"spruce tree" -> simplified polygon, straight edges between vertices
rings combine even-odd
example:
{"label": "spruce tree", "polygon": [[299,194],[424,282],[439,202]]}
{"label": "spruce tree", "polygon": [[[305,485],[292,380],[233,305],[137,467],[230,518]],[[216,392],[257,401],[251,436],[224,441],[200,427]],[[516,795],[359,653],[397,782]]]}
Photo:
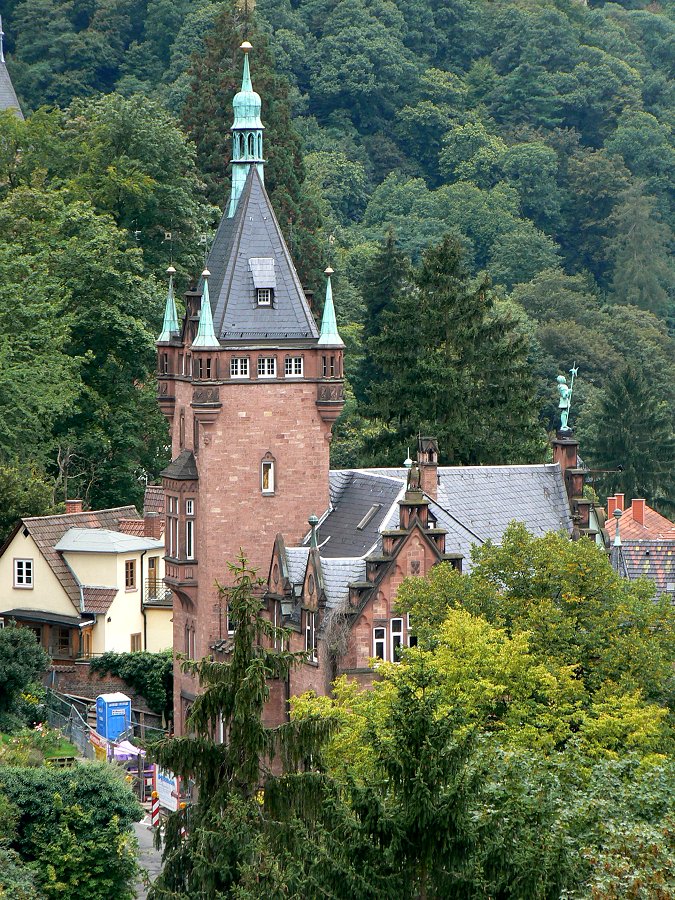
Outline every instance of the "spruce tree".
{"label": "spruce tree", "polygon": [[[153,760],[195,784],[197,799],[186,811],[170,815],[165,832],[164,867],[149,896],[155,900],[177,896],[197,898],[235,897],[276,897],[285,891],[284,848],[285,835],[276,827],[263,799],[279,778],[284,778],[283,805],[276,791],[275,811],[294,820],[298,809],[306,814],[312,807],[312,800],[321,795],[323,776],[316,769],[318,749],[333,727],[332,721],[316,717],[304,722],[291,722],[272,728],[263,723],[263,708],[269,696],[269,679],[286,678],[290,669],[307,655],[274,648],[287,644],[289,630],[273,625],[262,613],[262,585],[242,554],[236,564],[228,564],[234,585],[219,589],[227,601],[229,619],[237,625],[224,662],[183,660],[183,669],[197,675],[203,690],[194,702],[186,723],[192,734],[165,739],[150,748]],[[274,775],[271,768],[276,759],[283,775]],[[187,825],[187,839],[181,839],[181,826]],[[213,739],[222,727],[223,743]]]}
{"label": "spruce tree", "polygon": [[438,436],[442,456],[454,464],[476,464],[529,462],[539,459],[543,451],[543,433],[538,421],[532,374],[528,364],[528,341],[516,322],[494,305],[487,278],[470,279],[460,243],[448,235],[440,245],[428,249],[410,284],[381,316],[382,330],[368,341],[367,352],[383,375],[371,392],[370,413],[396,427],[388,433],[390,460],[396,464],[421,428]]}
{"label": "spruce tree", "polygon": [[242,54],[239,48],[244,39],[253,45],[251,60],[253,87],[261,96],[263,103],[262,116],[264,123],[265,182],[274,209],[304,284],[317,288],[323,266],[318,232],[321,222],[318,205],[305,182],[305,172],[300,139],[292,124],[288,82],[276,73],[268,39],[247,6],[243,8],[225,7],[215,22],[203,55],[195,58],[192,69],[192,83],[182,114],[183,125],[197,148],[197,162],[206,185],[207,196],[211,202],[223,208],[229,198],[231,146],[232,99],[241,86]]}
{"label": "spruce tree", "polygon": [[612,471],[605,476],[604,487],[608,495],[620,490],[629,498],[644,497],[652,505],[671,515],[675,506],[675,433],[672,411],[657,397],[640,370],[633,366],[626,366],[604,389],[594,428],[589,430],[589,456],[594,466]]}

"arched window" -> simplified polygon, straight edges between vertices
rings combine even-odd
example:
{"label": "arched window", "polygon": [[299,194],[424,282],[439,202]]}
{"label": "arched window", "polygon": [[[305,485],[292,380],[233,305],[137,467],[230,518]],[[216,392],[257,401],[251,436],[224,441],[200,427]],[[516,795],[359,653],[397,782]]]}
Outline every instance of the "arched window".
{"label": "arched window", "polygon": [[243,158],[245,154],[245,138],[243,134],[239,134],[239,158]]}
{"label": "arched window", "polygon": [[249,133],[248,140],[248,154],[251,158],[255,156],[254,143],[254,135],[251,133]]}
{"label": "arched window", "polygon": [[262,158],[262,134],[258,134],[257,139],[257,156],[258,158]]}
{"label": "arched window", "polygon": [[275,493],[276,474],[275,467],[275,460],[271,453],[266,453],[261,462],[261,492],[265,495],[271,495]]}

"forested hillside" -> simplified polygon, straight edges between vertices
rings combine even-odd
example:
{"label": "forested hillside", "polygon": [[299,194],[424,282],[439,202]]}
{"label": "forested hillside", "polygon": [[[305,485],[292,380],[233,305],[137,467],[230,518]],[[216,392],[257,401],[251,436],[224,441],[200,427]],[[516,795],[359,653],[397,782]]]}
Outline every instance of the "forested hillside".
{"label": "forested hillside", "polygon": [[[556,423],[555,376],[579,365],[572,417],[586,462],[602,469],[624,469],[597,484],[601,490],[644,494],[667,512],[675,494],[675,359],[672,248],[675,154],[673,139],[675,15],[672,3],[583,3],[570,0],[270,0],[229,4],[192,0],[7,0],[1,4],[9,70],[29,121],[3,120],[0,148],[0,266],[2,270],[2,373],[0,451],[7,483],[14,484],[11,466],[33,464],[36,502],[44,504],[56,478],[58,501],[68,477],[95,503],[135,500],[145,475],[155,476],[164,456],[162,425],[151,400],[152,341],[161,308],[163,271],[172,258],[183,275],[195,269],[228,188],[230,104],[242,64],[236,48],[245,35],[251,40],[254,85],[263,96],[268,186],[305,282],[320,290],[322,266],[331,262],[339,323],[348,348],[349,401],[333,445],[335,465],[400,462],[419,427],[439,433],[444,462],[530,461],[545,458],[545,435]],[[17,407],[25,411],[21,429],[12,427]]]}

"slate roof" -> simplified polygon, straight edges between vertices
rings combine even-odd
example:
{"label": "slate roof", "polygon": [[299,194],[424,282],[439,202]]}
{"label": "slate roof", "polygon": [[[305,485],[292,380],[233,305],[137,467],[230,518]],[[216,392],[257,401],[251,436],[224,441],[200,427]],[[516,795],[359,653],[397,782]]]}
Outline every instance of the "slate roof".
{"label": "slate roof", "polygon": [[13,109],[18,118],[24,119],[17,97],[15,93],[5,61],[0,61],[0,110],[4,110]]}
{"label": "slate roof", "polygon": [[[524,523],[530,533],[538,537],[549,531],[572,531],[572,522],[560,467],[556,464],[542,465],[439,467],[438,501],[431,503],[430,510],[440,526],[448,531],[446,551],[463,553],[465,571],[470,569],[470,546],[490,540],[499,542],[508,524],[514,519]],[[338,471],[330,472],[331,501],[332,509],[320,523],[318,537],[322,557],[361,556],[378,542],[380,531],[398,526],[398,497],[406,483],[407,471],[404,467]],[[356,527],[376,502],[383,505],[363,531]]]}
{"label": "slate roof", "polygon": [[[619,519],[620,525],[620,535],[622,540],[646,540],[667,538],[675,540],[675,524],[645,504],[644,509],[644,524],[635,521],[633,517],[633,510],[632,506],[623,512]],[[616,529],[616,519],[611,515],[604,526],[612,539],[614,538]]]}
{"label": "slate roof", "polygon": [[115,598],[118,592],[117,588],[93,586],[83,586],[84,612],[100,614],[107,613]]}
{"label": "slate roof", "polygon": [[75,527],[69,529],[61,538],[55,546],[55,550],[62,552],[86,552],[119,554],[120,553],[130,553],[154,549],[163,549],[164,545],[163,541],[134,535],[104,528],[83,528]]}
{"label": "slate roof", "polygon": [[189,480],[193,481],[198,480],[198,474],[195,457],[191,450],[184,449],[160,474],[164,477],[176,480]]}
{"label": "slate roof", "polygon": [[160,484],[154,485],[147,485],[144,494],[144,515],[151,513],[156,513],[160,515],[164,515],[165,503],[164,487]]}
{"label": "slate roof", "polygon": [[289,578],[292,584],[301,584],[304,580],[309,552],[309,547],[292,547],[286,549],[286,556],[288,568]]}
{"label": "slate roof", "polygon": [[348,598],[350,584],[354,582],[363,582],[366,577],[366,562],[364,558],[326,558],[322,557],[321,560],[324,588],[326,594],[327,608],[332,609],[339,608]]}
{"label": "slate roof", "polygon": [[[385,476],[374,476],[366,471],[354,471],[330,473],[331,486],[337,474],[337,490],[331,490],[332,509],[319,524],[317,538],[322,558],[341,558],[362,556],[378,543],[381,526],[390,515],[392,508],[404,487],[404,480]],[[373,509],[372,517],[359,529],[359,526]]]}
{"label": "slate roof", "polygon": [[[209,287],[215,332],[221,342],[238,343],[263,339],[283,340],[288,339],[318,340],[318,331],[292,260],[263,184],[255,166],[251,167],[233,218],[223,216],[206,263],[210,272]],[[274,259],[276,286],[273,306],[259,308],[256,303],[253,276],[248,260],[263,258]]]}
{"label": "slate roof", "polygon": [[19,524],[17,532],[22,526],[28,531],[47,562],[78,611],[80,607],[80,586],[64,558],[55,548],[62,536],[71,528],[105,528],[113,530],[117,529],[121,519],[138,518],[138,513],[133,505],[119,508],[50,516],[25,518]]}
{"label": "slate roof", "polygon": [[660,596],[665,593],[675,598],[675,538],[671,540],[622,541],[623,556],[628,574],[629,579],[633,580],[645,575],[656,583],[656,595]]}

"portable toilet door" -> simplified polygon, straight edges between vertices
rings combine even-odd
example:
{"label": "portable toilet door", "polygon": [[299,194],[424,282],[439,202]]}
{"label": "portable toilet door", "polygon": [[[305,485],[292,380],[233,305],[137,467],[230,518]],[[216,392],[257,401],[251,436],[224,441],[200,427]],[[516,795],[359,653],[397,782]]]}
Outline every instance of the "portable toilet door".
{"label": "portable toilet door", "polygon": [[121,692],[98,695],[96,702],[97,733],[109,740],[115,740],[128,729],[131,723],[131,701],[129,697]]}

